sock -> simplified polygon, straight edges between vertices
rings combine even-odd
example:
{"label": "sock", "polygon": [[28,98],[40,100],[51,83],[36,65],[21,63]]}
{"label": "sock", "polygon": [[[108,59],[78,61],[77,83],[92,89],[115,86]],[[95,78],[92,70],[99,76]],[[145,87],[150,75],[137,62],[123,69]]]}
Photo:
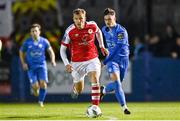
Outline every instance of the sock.
{"label": "sock", "polygon": [[46,89],[42,88],[40,88],[39,95],[39,102],[44,102],[46,95]]}
{"label": "sock", "polygon": [[92,83],[92,88],[91,92],[92,90],[91,95],[92,101],[92,105],[99,105],[100,97],[100,88],[99,84],[95,83]]}
{"label": "sock", "polygon": [[122,90],[122,85],[120,81],[121,80],[117,80],[114,82],[116,86],[115,87],[115,94],[118,101],[121,106],[122,106],[126,105],[125,95],[123,89]]}
{"label": "sock", "polygon": [[103,93],[108,93],[114,91],[116,86],[115,82],[114,81],[112,82],[107,84],[105,88],[105,92],[104,90]]}
{"label": "sock", "polygon": [[125,103],[122,107],[123,111],[126,109],[128,109],[127,105]]}

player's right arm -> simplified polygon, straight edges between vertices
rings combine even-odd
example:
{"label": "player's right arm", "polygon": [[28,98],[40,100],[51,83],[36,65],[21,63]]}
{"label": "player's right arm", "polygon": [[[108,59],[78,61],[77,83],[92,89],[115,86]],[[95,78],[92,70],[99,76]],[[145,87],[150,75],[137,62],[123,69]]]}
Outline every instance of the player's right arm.
{"label": "player's right arm", "polygon": [[26,62],[25,63],[25,58],[26,54],[25,51],[26,47],[26,43],[24,43],[21,47],[19,51],[20,60],[23,68],[24,70],[28,70],[28,66]]}
{"label": "player's right arm", "polygon": [[65,66],[67,72],[71,73],[73,69],[70,63],[69,62],[68,58],[67,57],[66,50],[69,44],[70,40],[69,36],[67,32],[67,29],[66,31],[63,38],[61,42],[60,53],[62,60]]}
{"label": "player's right arm", "polygon": [[100,49],[101,49],[101,54],[102,52],[103,56],[105,56],[109,55],[109,51],[105,48],[103,38],[102,32],[101,31],[95,22],[92,21],[92,23],[94,23],[96,27],[96,37],[98,41]]}
{"label": "player's right arm", "polygon": [[71,73],[73,69],[70,63],[69,64],[69,60],[68,60],[66,52],[67,46],[66,46],[62,44],[61,45],[60,50],[60,54],[64,64],[67,72]]}

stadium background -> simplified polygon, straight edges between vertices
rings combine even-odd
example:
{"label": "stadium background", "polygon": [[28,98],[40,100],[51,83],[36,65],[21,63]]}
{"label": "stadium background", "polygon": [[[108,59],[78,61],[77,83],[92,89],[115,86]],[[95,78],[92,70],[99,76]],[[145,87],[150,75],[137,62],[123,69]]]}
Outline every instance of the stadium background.
{"label": "stadium background", "polygon": [[[32,102],[37,100],[31,94],[30,86],[25,72],[23,72],[19,59],[18,52],[19,48],[22,43],[29,35],[29,25],[32,23],[37,22],[42,25],[42,35],[48,38],[56,54],[56,60],[58,64],[57,68],[52,68],[49,64],[49,76],[48,95],[46,99],[47,102],[73,102],[75,101],[82,102],[90,100],[89,91],[89,84],[86,80],[86,89],[78,100],[72,100],[70,95],[72,80],[70,76],[64,72],[64,68],[59,54],[59,44],[65,29],[72,21],[72,10],[78,7],[86,8],[87,12],[87,19],[96,21],[101,28],[104,24],[103,19],[103,10],[107,7],[113,7],[117,12],[117,20],[125,27],[126,27],[129,33],[129,37],[131,53],[130,58],[131,58],[131,62],[126,79],[126,83],[123,84],[127,97],[127,101],[180,101],[180,82],[179,80],[180,64],[179,60],[180,56],[173,56],[171,50],[176,44],[176,38],[178,38],[180,33],[180,7],[179,9],[180,1],[178,0],[110,0],[34,0],[0,0],[0,38],[4,44],[0,55],[0,102],[4,102],[8,101],[13,102]],[[104,69],[101,78],[102,84],[107,83],[108,81],[108,76]],[[109,95],[105,97],[104,101],[116,101],[114,95]],[[167,26],[172,26],[173,30],[172,35],[169,37],[166,31]],[[102,54],[99,58],[103,59]],[[179,51],[176,53],[180,55]],[[179,49],[180,45],[177,45]]]}

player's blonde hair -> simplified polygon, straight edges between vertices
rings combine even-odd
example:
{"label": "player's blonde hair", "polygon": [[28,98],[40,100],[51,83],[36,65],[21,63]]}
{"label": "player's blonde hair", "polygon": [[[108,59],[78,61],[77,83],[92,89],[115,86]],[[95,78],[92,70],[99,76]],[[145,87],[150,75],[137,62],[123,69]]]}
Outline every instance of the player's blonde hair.
{"label": "player's blonde hair", "polygon": [[86,11],[84,9],[78,8],[73,10],[73,15],[76,14],[76,15],[83,14],[86,16]]}

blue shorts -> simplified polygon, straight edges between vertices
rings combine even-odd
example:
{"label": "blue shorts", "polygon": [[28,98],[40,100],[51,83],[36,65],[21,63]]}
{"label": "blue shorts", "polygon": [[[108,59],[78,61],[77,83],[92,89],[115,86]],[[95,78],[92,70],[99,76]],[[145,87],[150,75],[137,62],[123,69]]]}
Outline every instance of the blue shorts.
{"label": "blue shorts", "polygon": [[111,73],[119,72],[120,74],[120,80],[123,81],[126,73],[127,73],[128,66],[129,62],[129,58],[127,57],[125,58],[123,58],[110,61],[106,64],[107,66],[108,71],[111,75]]}
{"label": "blue shorts", "polygon": [[35,69],[31,69],[27,71],[29,79],[31,84],[35,84],[34,83],[41,80],[44,81],[48,82],[47,68],[41,67],[39,67]]}

